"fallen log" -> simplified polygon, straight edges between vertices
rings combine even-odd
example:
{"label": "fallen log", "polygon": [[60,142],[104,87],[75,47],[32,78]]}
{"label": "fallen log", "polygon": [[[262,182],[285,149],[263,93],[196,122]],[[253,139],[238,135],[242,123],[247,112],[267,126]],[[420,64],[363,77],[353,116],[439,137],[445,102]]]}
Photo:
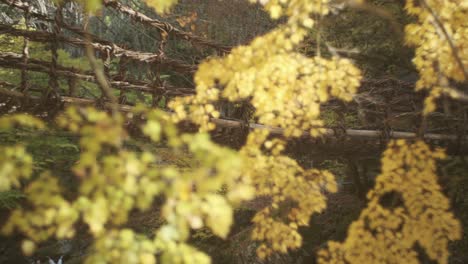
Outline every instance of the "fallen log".
{"label": "fallen log", "polygon": [[[319,137],[344,137],[360,139],[381,139],[384,135],[384,131],[374,130],[350,129],[345,129],[338,133],[336,129],[324,128],[324,133]],[[244,122],[237,120],[215,118],[209,120],[218,126],[229,128],[236,128],[247,127]],[[454,135],[431,133],[425,133],[423,136],[424,139],[438,141],[455,141],[459,139],[458,135]],[[95,105],[97,101],[89,99],[63,96],[61,101],[67,104],[90,105]],[[284,129],[276,127],[272,127],[255,123],[249,123],[248,128],[252,130],[255,129],[261,129],[268,130],[273,135],[278,135],[280,136],[284,134]],[[392,131],[387,135],[389,138],[410,139],[417,138],[417,134],[413,132],[397,131]],[[0,94],[17,97],[24,97],[25,95],[19,92],[12,91],[0,87]],[[118,104],[118,108],[120,111],[128,113],[133,111],[133,106]],[[301,138],[310,138],[309,133],[304,132]],[[104,107],[110,107],[112,103],[104,102]],[[31,99],[39,99],[34,97]]]}

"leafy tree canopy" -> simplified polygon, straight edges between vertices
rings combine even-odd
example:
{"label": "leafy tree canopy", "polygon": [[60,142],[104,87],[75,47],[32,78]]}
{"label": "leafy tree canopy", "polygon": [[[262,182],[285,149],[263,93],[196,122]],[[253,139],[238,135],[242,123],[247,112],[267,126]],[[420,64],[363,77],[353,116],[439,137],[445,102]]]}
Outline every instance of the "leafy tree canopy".
{"label": "leafy tree canopy", "polygon": [[[26,237],[22,245],[24,254],[33,254],[38,244],[52,238],[68,239],[77,235],[79,223],[84,223],[93,239],[93,249],[86,258],[87,263],[211,263],[208,255],[189,243],[192,230],[207,228],[216,236],[226,239],[233,223],[234,210],[243,202],[264,196],[269,197],[268,205],[254,214],[251,238],[258,242],[257,254],[260,259],[299,248],[303,242],[298,228],[308,225],[313,214],[326,210],[326,192],[337,192],[337,184],[334,175],[327,170],[304,168],[286,153],[287,140],[305,136],[318,137],[327,134],[321,114],[322,105],[334,99],[347,103],[352,101],[364,77],[363,72],[353,60],[337,52],[340,37],[353,38],[353,33],[330,40],[330,36],[342,28],[323,28],[349,19],[353,14],[347,9],[341,13],[341,8],[370,9],[370,4],[363,1],[296,0],[249,0],[253,4],[259,4],[279,24],[269,32],[230,50],[221,56],[211,56],[201,62],[194,76],[195,94],[175,98],[168,103],[168,111],[144,105],[120,109],[110,88],[119,81],[109,79],[109,60],[97,63],[91,44],[84,44],[91,67],[75,74],[84,74],[90,69],[110,111],[98,110],[92,107],[68,107],[54,119],[57,126],[79,138],[80,159],[70,168],[80,183],[75,194],[69,195],[58,178],[50,171],[35,173],[33,158],[20,143],[0,148],[0,191],[22,188],[26,198],[25,205],[14,209],[1,230],[5,234],[19,232]],[[359,217],[349,228],[347,238],[342,242],[329,242],[318,254],[318,263],[418,263],[417,247],[421,247],[430,259],[439,263],[447,263],[449,255],[448,242],[461,238],[461,225],[450,210],[449,203],[437,181],[436,161],[445,158],[444,150],[431,148],[420,136],[415,140],[392,140],[383,154],[380,173],[372,190],[367,194],[368,204]],[[415,90],[427,90],[422,119],[437,109],[436,100],[444,96],[457,100],[465,98],[462,88],[468,78],[468,4],[466,0],[411,0],[405,2],[405,44],[415,48],[412,62],[419,75]],[[249,131],[245,144],[238,151],[215,144],[207,133],[216,128],[215,120],[221,116],[218,101],[246,102],[253,106],[253,118],[263,125],[281,129],[283,137],[274,138],[268,129]],[[150,235],[141,234],[126,225],[133,210],[149,210],[155,202],[161,203],[160,210],[163,223]],[[44,130],[49,126],[46,122],[25,114],[8,114],[0,117],[0,130],[9,131],[21,127]],[[158,152],[152,147],[164,143],[175,153],[185,153],[192,159],[185,167],[158,163]],[[119,5],[117,0],[81,0],[80,4],[89,12],[96,14],[103,5]],[[148,145],[133,149],[130,142],[133,135],[125,125],[134,120],[138,131],[145,138]],[[177,0],[146,0],[146,4],[162,14],[169,11]],[[58,68],[56,43],[51,46],[52,54],[48,74],[53,78]],[[198,125],[200,131],[191,134],[181,132],[176,125],[185,121]],[[171,29],[185,38],[199,43],[212,44],[191,34]],[[304,51],[304,43],[312,39],[317,48],[312,52]],[[160,38],[163,44],[171,30],[162,31]],[[2,36],[0,41],[20,43],[20,38],[7,39]],[[386,204],[388,194],[399,198]],[[333,22],[328,17],[337,12],[338,19]],[[153,81],[159,85],[162,78],[158,74]],[[398,49],[392,41],[389,50]],[[371,31],[380,29],[366,26]]]}

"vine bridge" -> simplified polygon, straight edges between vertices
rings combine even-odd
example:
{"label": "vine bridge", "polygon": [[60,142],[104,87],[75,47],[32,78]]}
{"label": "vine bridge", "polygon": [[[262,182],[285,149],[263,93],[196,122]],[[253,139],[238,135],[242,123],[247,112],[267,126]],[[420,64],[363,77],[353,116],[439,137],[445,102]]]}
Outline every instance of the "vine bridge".
{"label": "vine bridge", "polygon": [[[104,39],[88,32],[85,27],[79,27],[70,23],[68,14],[73,6],[66,4],[44,8],[43,1],[0,0],[0,4],[15,10],[22,15],[26,25],[35,30],[15,26],[12,19],[3,14],[0,18],[0,36],[19,37],[23,39],[22,52],[0,51],[0,67],[19,70],[21,78],[18,84],[0,79],[0,111],[28,111],[52,116],[66,104],[93,105],[109,109],[114,104],[120,111],[131,111],[132,107],[125,99],[128,92],[136,92],[148,95],[152,99],[148,103],[156,108],[162,99],[167,101],[176,96],[190,95],[195,93],[195,87],[181,87],[164,80],[161,72],[168,71],[192,77],[198,65],[166,56],[165,47],[168,39],[186,42],[199,49],[206,49],[219,56],[228,53],[232,47],[219,44],[206,38],[184,31],[169,23],[142,13],[116,0],[103,0],[104,7],[127,17],[137,23],[153,29],[160,33],[154,44],[154,52],[148,52],[133,50]],[[414,92],[414,83],[389,78],[377,80],[363,80],[361,89],[350,104],[332,101],[322,107],[324,111],[330,114],[327,130],[323,137],[314,139],[306,136],[293,140],[292,147],[313,152],[318,155],[325,153],[334,153],[338,155],[375,155],[389,138],[413,138],[419,135],[437,144],[449,147],[450,151],[460,154],[468,151],[465,142],[466,116],[455,107],[447,106],[445,113],[434,113],[426,119],[424,124],[419,124],[415,121],[420,119],[424,96]],[[84,51],[90,60],[97,59],[102,61],[104,77],[92,70],[86,70],[59,64],[59,50],[65,44]],[[281,136],[282,130],[240,120],[225,118],[214,120],[218,127],[214,133],[227,141],[241,141],[242,131],[248,128],[257,128],[268,129],[274,134]],[[50,51],[50,60],[31,58],[29,50],[32,42],[46,44]],[[151,69],[144,80],[134,79],[128,72],[128,61],[145,65]],[[93,83],[101,89],[101,97],[91,98],[77,91],[87,88],[80,82]],[[48,76],[48,87],[41,87],[30,80],[31,72],[38,72]],[[111,61],[116,62],[117,71],[111,69]],[[66,83],[66,88],[59,83]]]}

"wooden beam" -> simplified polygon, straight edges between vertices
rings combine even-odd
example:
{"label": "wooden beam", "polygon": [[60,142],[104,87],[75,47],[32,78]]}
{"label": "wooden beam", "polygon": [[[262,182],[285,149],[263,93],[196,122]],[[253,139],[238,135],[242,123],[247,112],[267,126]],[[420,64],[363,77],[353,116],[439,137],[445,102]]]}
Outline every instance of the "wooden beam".
{"label": "wooden beam", "polygon": [[[336,137],[345,136],[349,138],[362,139],[379,139],[383,136],[382,131],[374,130],[348,129],[344,130],[342,134],[334,129],[325,128],[325,132],[320,137]],[[210,121],[220,127],[235,128],[245,127],[245,125],[242,121],[216,118],[212,118]],[[424,139],[439,141],[455,141],[459,139],[459,137],[455,135],[440,134],[432,133],[424,133]],[[63,96],[62,100],[65,104],[92,105],[97,103],[93,100],[89,99]],[[284,134],[284,129],[276,127],[272,127],[255,123],[250,123],[248,127],[251,129],[266,129],[273,135],[278,135],[280,136]],[[417,137],[416,133],[412,132],[398,131],[391,131],[389,134],[389,138],[412,139]],[[22,93],[12,91],[0,87],[0,94],[16,97],[25,97]],[[120,111],[128,113],[133,111],[133,107],[128,105],[119,105],[117,107]],[[311,138],[308,133],[304,132],[301,138]],[[111,107],[110,103],[105,102],[104,107]],[[32,99],[38,99],[37,97]],[[467,136],[466,140],[468,140]]]}
{"label": "wooden beam", "polygon": [[[354,138],[373,138],[377,139],[383,137],[383,132],[378,130],[347,129],[343,130],[343,135],[347,137]],[[210,121],[220,126],[225,127],[237,127],[246,126],[243,122],[235,120],[222,119],[218,119],[212,118]],[[249,123],[249,129],[264,129],[268,130],[271,134],[276,135],[284,135],[284,129],[277,127],[272,127],[260,124],[254,123]],[[428,133],[424,134],[424,139],[435,140],[439,140],[443,141],[447,140],[452,141],[458,139],[458,136],[454,135],[439,134],[433,133]],[[410,139],[416,138],[417,134],[413,132],[395,131],[391,131],[388,136],[391,138]],[[325,128],[325,132],[321,135],[324,137],[332,137],[341,136],[341,133],[336,131],[335,129]],[[301,137],[305,138],[310,136],[308,132],[304,132]]]}

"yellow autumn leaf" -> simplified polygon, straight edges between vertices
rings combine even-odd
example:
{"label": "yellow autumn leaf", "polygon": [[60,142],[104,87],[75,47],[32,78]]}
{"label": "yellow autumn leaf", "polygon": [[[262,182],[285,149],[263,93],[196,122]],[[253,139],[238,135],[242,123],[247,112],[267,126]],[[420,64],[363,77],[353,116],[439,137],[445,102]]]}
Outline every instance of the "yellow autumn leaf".
{"label": "yellow autumn leaf", "polygon": [[147,6],[153,7],[156,11],[160,13],[164,13],[166,12],[174,5],[179,1],[177,0],[145,0],[145,2],[149,5]]}
{"label": "yellow autumn leaf", "polygon": [[206,215],[206,225],[218,236],[224,238],[228,235],[230,228],[232,224],[233,210],[229,204],[227,203],[226,199],[218,195],[209,195],[205,197],[206,203],[205,211]]}

